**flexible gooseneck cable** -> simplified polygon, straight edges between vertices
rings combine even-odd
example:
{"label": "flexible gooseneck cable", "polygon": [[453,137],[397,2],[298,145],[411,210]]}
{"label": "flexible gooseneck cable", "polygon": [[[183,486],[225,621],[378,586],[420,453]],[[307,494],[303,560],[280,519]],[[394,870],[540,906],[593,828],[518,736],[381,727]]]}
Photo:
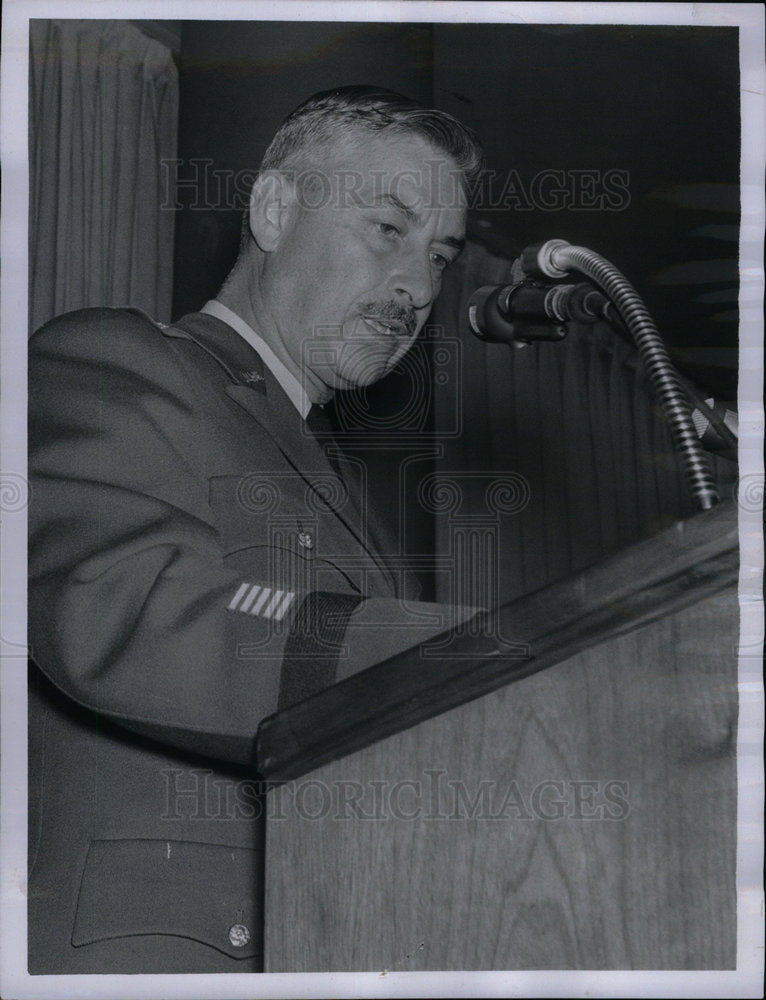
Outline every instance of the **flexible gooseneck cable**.
{"label": "flexible gooseneck cable", "polygon": [[653,388],[663,408],[675,446],[678,450],[692,495],[703,510],[710,509],[720,500],[706,455],[700,443],[680,380],[658,331],[641,298],[626,278],[607,260],[589,249],[571,245],[562,240],[551,240],[544,244],[528,248],[522,256],[522,266],[528,275],[541,275],[557,279],[565,277],[573,269],[582,272],[601,288],[614,305],[633,338]]}

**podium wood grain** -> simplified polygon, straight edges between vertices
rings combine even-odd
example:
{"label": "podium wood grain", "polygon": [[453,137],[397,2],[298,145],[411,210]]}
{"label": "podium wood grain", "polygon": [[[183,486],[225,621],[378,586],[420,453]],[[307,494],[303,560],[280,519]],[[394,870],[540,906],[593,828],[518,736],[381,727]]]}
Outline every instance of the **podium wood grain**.
{"label": "podium wood grain", "polygon": [[266,944],[266,971],[550,969],[727,969],[735,966],[736,736],[736,588],[732,585],[664,617],[320,768],[268,793]]}

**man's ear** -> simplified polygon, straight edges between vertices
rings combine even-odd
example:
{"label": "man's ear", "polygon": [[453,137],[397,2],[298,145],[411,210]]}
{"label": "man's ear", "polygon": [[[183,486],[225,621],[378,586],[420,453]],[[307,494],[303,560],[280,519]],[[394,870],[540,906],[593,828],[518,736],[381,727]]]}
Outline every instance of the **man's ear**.
{"label": "man's ear", "polygon": [[279,171],[271,171],[258,175],[251,192],[249,214],[249,227],[252,235],[260,249],[267,252],[275,249],[292,218],[297,204],[295,185],[289,176]]}

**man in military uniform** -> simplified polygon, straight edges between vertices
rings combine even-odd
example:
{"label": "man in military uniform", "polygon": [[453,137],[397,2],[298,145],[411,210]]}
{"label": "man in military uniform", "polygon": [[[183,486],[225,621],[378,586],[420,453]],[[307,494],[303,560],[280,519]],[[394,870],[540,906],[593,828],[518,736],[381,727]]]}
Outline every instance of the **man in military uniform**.
{"label": "man in military uniform", "polygon": [[[252,196],[238,260],[216,299],[168,328],[130,310],[94,309],[68,314],[47,324],[32,338],[30,368],[30,640],[35,660],[30,683],[30,797],[29,968],[31,973],[255,971],[261,963],[261,799],[244,791],[254,774],[254,741],[259,721],[284,706],[467,620],[474,610],[420,603],[407,568],[386,556],[385,530],[366,502],[362,470],[343,462],[324,432],[322,407],[337,390],[366,385],[385,375],[411,346],[429,313],[444,273],[463,245],[466,187],[480,167],[480,152],[471,134],[451,117],[373,88],[346,88],[311,98],[286,120],[266,153]],[[221,801],[235,788],[237,808]]]}

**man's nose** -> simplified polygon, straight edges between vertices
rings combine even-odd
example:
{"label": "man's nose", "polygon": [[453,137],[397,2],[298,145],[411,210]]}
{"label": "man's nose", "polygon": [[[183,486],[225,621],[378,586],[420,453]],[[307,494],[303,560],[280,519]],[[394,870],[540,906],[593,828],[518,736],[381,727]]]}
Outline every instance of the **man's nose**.
{"label": "man's nose", "polygon": [[401,259],[392,283],[396,296],[407,299],[407,304],[418,310],[423,309],[431,305],[435,294],[434,281],[429,254],[424,257],[417,255],[411,254]]}

